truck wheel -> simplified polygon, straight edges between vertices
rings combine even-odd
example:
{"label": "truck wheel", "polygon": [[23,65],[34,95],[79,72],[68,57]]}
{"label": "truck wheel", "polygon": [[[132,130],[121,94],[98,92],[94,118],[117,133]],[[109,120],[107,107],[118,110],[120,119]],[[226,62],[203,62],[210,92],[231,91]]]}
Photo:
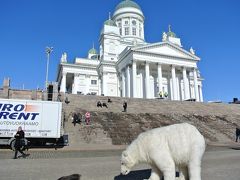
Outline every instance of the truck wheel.
{"label": "truck wheel", "polygon": [[16,139],[13,139],[10,143],[10,147],[14,152],[15,150],[15,145]]}

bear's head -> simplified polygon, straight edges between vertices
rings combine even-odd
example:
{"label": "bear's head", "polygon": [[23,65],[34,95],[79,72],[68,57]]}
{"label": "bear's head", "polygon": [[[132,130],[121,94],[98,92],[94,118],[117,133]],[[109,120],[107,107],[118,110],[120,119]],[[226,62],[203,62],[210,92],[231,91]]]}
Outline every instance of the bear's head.
{"label": "bear's head", "polygon": [[131,168],[135,165],[134,161],[130,155],[127,151],[123,151],[121,158],[121,172],[123,175],[127,175],[131,170]]}

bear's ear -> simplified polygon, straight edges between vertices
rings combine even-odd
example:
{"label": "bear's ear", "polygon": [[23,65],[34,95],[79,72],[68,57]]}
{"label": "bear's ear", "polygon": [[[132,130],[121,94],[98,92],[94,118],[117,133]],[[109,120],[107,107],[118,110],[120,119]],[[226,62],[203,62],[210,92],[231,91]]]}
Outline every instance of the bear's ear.
{"label": "bear's ear", "polygon": [[127,157],[128,155],[126,151],[124,151],[123,154],[124,157]]}

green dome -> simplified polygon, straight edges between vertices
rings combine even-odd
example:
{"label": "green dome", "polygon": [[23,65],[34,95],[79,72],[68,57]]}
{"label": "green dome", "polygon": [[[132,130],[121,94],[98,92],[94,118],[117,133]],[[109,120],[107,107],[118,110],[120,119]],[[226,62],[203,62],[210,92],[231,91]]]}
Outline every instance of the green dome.
{"label": "green dome", "polygon": [[173,32],[171,30],[171,25],[169,25],[169,29],[168,34],[167,32],[168,37],[172,37],[177,38],[177,35]]}
{"label": "green dome", "polygon": [[88,53],[89,54],[97,54],[97,50],[94,48],[93,48],[89,50]]}
{"label": "green dome", "polygon": [[131,0],[125,0],[123,1],[116,6],[115,11],[117,11],[119,9],[128,7],[132,7],[137,9],[141,11],[141,7],[136,3]]}
{"label": "green dome", "polygon": [[170,37],[175,37],[176,38],[177,37],[175,33],[173,32],[169,32],[166,34]]}
{"label": "green dome", "polygon": [[110,20],[107,20],[103,23],[106,25],[113,26],[117,26],[115,22],[113,20],[109,19]]}

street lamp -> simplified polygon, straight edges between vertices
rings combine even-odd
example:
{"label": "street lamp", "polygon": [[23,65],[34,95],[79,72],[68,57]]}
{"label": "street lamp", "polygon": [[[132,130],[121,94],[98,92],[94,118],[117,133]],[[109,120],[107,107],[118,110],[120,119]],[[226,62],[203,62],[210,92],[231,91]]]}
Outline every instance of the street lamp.
{"label": "street lamp", "polygon": [[45,51],[47,55],[47,64],[46,77],[46,82],[45,83],[46,89],[47,91],[48,81],[48,71],[49,63],[50,55],[53,50],[53,47],[46,47]]}

